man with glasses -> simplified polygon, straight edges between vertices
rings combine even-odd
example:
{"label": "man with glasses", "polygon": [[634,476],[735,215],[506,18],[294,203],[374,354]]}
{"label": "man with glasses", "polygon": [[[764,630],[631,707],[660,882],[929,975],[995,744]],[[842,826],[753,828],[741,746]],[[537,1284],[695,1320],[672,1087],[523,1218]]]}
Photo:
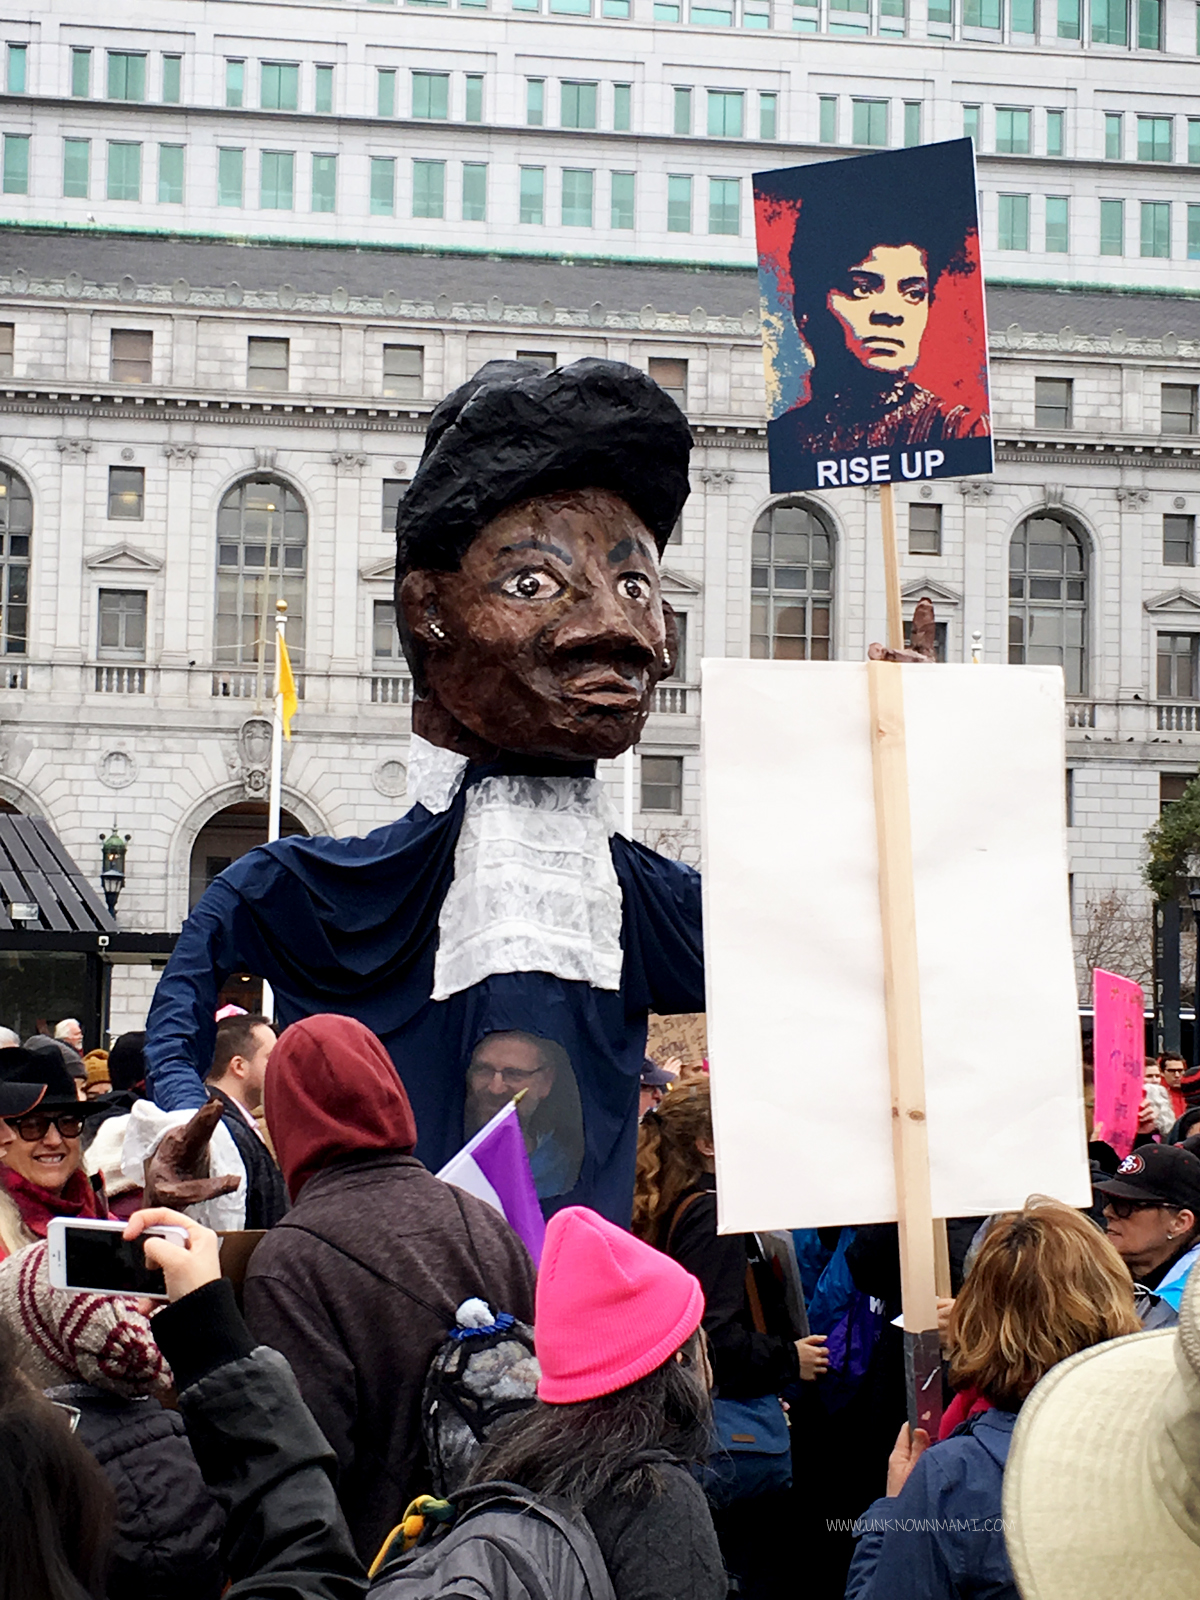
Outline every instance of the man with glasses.
{"label": "man with glasses", "polygon": [[467,1071],[464,1134],[469,1139],[519,1093],[518,1115],[539,1200],[567,1193],[577,1181],[583,1157],[583,1132],[580,1099],[569,1057],[556,1041],[518,1030],[489,1033],[475,1046]]}
{"label": "man with glasses", "polygon": [[1189,1273],[1200,1255],[1200,1159],[1178,1146],[1148,1144],[1141,1146],[1122,1162],[1115,1175],[1094,1185],[1105,1198],[1104,1215],[1107,1234],[1133,1276],[1140,1314],[1146,1327],[1168,1327],[1178,1320],[1178,1308]]}

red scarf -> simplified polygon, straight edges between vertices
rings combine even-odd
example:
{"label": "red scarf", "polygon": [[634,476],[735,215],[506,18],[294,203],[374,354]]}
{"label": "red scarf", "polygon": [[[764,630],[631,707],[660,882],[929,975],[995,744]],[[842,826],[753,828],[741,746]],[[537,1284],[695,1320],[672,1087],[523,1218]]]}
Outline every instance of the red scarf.
{"label": "red scarf", "polygon": [[0,1164],[0,1181],[16,1206],[24,1226],[39,1239],[45,1239],[49,1221],[56,1216],[97,1218],[107,1216],[107,1208],[82,1169],[73,1173],[61,1190],[56,1192],[32,1183],[4,1164]]}
{"label": "red scarf", "polygon": [[984,1398],[975,1387],[969,1387],[955,1394],[944,1412],[938,1435],[939,1442],[950,1437],[955,1428],[972,1418],[992,1408],[992,1403]]}

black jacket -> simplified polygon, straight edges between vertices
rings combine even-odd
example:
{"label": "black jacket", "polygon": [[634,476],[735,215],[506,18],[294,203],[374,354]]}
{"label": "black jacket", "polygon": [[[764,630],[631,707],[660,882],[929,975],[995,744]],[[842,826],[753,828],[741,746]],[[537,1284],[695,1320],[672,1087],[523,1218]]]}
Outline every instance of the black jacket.
{"label": "black jacket", "polygon": [[246,1122],[244,1113],[226,1092],[214,1087],[210,1092],[227,1106],[227,1111],[221,1120],[233,1139],[246,1171],[246,1216],[244,1226],[247,1230],[270,1229],[285,1215],[288,1209],[287,1192],[281,1172],[265,1142]]}
{"label": "black jacket", "polygon": [[662,1492],[655,1496],[633,1499],[612,1492],[586,1506],[585,1514],[603,1554],[617,1600],[725,1600],[728,1582],[710,1511],[702,1489],[684,1466],[670,1463],[661,1469]]}
{"label": "black jacket", "polygon": [[102,1466],[118,1498],[118,1520],[106,1592],[108,1600],[218,1600],[224,1583],[219,1551],[224,1516],[202,1480],[179,1414],[164,1409],[154,1398],[127,1399],[85,1383],[73,1383],[49,1390],[50,1397],[81,1412],[76,1434]]}

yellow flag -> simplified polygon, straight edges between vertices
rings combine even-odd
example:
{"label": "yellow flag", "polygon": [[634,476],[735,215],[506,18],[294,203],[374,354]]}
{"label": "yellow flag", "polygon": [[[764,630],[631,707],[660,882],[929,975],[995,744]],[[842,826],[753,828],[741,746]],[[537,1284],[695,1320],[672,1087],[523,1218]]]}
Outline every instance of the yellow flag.
{"label": "yellow flag", "polygon": [[298,711],[298,699],[295,681],[283,632],[281,630],[277,636],[278,658],[277,690],[282,696],[281,716],[283,735],[286,741],[291,741],[290,725],[292,717]]}

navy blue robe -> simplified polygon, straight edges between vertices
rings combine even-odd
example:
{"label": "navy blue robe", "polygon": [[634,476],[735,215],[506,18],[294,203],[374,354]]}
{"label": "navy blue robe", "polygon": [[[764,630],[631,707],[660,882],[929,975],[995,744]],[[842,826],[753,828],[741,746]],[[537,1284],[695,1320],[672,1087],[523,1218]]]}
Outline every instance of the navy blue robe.
{"label": "navy blue robe", "polygon": [[621,986],[615,993],[534,971],[497,975],[442,1001],[431,1000],[440,908],[450,888],[467,787],[498,767],[474,765],[447,812],[434,815],[418,803],[404,817],[363,837],[342,840],[292,837],[250,851],[215,880],[189,917],[155,993],[147,1022],[146,1073],[155,1102],[169,1110],[198,1107],[207,1099],[202,1081],[213,1055],[217,994],[228,976],[243,971],[265,978],[274,990],[277,1017],[285,1024],[325,1011],[354,1016],[379,1036],[393,1059],[413,1106],[419,1134],[416,1154],[435,1172],[464,1142],[465,1072],[473,1049],[486,1034],[517,1029],[554,1040],[566,1050],[575,1072],[582,1106],[584,1151],[578,1182],[544,1209],[586,1203],[623,1227],[629,1224],[646,1014],[704,1010],[700,875],[619,835],[610,842],[623,902]]}

